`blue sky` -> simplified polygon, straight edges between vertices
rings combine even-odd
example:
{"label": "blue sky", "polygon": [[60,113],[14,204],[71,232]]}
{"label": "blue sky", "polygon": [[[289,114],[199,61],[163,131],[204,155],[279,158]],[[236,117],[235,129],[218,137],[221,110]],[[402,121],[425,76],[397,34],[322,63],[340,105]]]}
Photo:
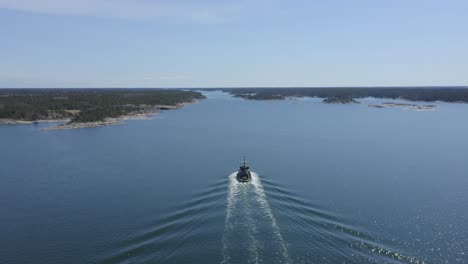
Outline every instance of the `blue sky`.
{"label": "blue sky", "polygon": [[125,0],[0,0],[0,87],[208,87],[297,86],[394,86],[417,85],[468,85],[468,1],[398,0],[311,1],[249,0],[226,1],[216,0],[189,1]]}

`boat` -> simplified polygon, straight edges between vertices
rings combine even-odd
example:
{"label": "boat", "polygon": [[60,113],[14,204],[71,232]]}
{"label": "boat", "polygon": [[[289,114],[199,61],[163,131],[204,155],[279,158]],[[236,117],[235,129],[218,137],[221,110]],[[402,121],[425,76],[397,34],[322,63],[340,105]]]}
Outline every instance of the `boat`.
{"label": "boat", "polygon": [[251,175],[250,168],[247,164],[244,155],[244,159],[243,162],[239,168],[239,170],[237,173],[236,177],[239,182],[250,182],[252,178]]}

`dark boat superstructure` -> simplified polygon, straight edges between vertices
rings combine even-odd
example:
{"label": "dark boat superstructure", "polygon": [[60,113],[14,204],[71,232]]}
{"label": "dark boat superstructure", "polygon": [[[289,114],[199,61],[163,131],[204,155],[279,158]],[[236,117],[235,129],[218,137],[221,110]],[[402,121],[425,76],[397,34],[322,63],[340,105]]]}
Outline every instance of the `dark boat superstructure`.
{"label": "dark boat superstructure", "polygon": [[251,174],[249,166],[246,164],[245,157],[243,162],[239,168],[239,170],[237,173],[237,180],[240,182],[250,182],[251,180]]}

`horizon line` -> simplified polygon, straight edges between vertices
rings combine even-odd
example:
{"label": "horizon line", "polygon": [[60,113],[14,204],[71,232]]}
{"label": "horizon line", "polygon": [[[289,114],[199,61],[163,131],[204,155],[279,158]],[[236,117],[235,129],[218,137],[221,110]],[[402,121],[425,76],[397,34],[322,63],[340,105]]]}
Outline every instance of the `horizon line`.
{"label": "horizon line", "polygon": [[404,85],[400,86],[239,86],[207,87],[23,87],[19,88],[9,87],[0,87],[0,90],[13,89],[188,89],[192,90],[201,89],[289,89],[291,88],[308,89],[331,88],[329,89],[338,88],[468,88],[468,85],[409,85],[407,86]]}

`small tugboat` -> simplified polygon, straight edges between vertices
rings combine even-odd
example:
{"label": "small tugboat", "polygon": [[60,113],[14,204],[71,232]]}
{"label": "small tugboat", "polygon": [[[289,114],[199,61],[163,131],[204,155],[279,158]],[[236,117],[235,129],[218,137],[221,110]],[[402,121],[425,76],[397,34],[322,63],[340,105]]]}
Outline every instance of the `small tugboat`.
{"label": "small tugboat", "polygon": [[237,180],[240,182],[250,182],[251,180],[251,174],[249,166],[246,163],[245,157],[244,155],[244,160],[240,167],[239,166],[239,170],[237,173]]}

